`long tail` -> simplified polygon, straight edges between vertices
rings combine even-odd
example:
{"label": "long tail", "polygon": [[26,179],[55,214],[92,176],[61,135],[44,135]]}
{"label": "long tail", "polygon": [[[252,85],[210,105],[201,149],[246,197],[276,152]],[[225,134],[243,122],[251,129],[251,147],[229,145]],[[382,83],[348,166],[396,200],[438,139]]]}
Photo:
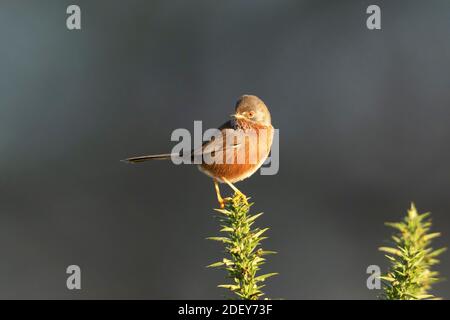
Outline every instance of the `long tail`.
{"label": "long tail", "polygon": [[167,160],[171,158],[172,154],[159,154],[157,155],[150,155],[134,157],[129,158],[122,160],[123,162],[130,163],[138,163],[147,161],[152,160]]}

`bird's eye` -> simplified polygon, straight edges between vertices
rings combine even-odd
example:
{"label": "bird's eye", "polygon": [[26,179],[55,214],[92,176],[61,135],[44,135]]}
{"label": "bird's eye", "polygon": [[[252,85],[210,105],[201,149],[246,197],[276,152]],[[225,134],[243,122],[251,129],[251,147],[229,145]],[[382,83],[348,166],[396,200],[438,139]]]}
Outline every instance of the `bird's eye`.
{"label": "bird's eye", "polygon": [[248,113],[248,117],[251,118],[253,118],[255,114],[255,112],[253,111],[249,111]]}

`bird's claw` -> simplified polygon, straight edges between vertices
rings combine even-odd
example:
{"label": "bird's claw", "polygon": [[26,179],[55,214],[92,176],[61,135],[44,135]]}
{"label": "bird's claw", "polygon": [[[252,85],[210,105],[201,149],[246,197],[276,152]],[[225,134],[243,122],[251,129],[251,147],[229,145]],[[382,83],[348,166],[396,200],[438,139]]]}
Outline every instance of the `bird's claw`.
{"label": "bird's claw", "polygon": [[223,198],[219,199],[219,204],[221,209],[224,209],[225,207],[225,205],[226,203],[231,201],[233,199],[230,197],[226,197],[228,198]]}

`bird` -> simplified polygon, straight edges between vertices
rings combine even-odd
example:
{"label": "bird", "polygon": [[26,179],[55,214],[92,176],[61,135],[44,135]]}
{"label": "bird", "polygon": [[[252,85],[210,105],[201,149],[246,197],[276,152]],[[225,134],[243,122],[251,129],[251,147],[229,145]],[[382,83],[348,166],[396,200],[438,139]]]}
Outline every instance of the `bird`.
{"label": "bird", "polygon": [[176,153],[158,154],[133,157],[122,160],[127,163],[135,164],[153,160],[168,160],[177,157],[182,157],[201,160],[197,162],[200,171],[213,179],[216,194],[220,207],[224,208],[226,202],[230,198],[223,198],[220,192],[219,183],[226,183],[238,194],[245,196],[234,184],[252,176],[262,165],[269,155],[273,140],[274,130],[269,110],[265,103],[258,97],[254,95],[245,94],[238,99],[235,105],[235,112],[231,114],[231,118],[218,128],[218,134],[214,136],[208,141],[204,142],[200,148],[190,150],[190,154]]}

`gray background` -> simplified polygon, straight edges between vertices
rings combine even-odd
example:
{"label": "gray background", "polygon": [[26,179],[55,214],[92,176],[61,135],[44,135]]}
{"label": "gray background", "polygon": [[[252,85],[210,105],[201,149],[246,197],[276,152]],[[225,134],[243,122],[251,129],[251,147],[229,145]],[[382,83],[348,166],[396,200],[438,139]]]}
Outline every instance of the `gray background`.
{"label": "gray background", "polygon": [[[222,298],[226,292],[215,286],[223,282],[224,272],[203,267],[221,257],[221,245],[204,239],[217,234],[218,224],[211,211],[216,204],[212,182],[191,166],[175,166],[165,161],[130,167],[118,161],[124,157],[171,150],[170,134],[174,128],[193,128],[193,120],[204,120],[204,128],[218,126],[227,119],[239,94],[257,93],[271,109],[274,125],[280,129],[280,174],[273,176],[255,176],[237,185],[256,201],[255,210],[265,212],[258,225],[271,227],[265,248],[279,251],[263,269],[281,273],[266,284],[268,297],[291,299],[375,299],[378,293],[366,289],[366,267],[371,264],[388,265],[377,249],[392,233],[382,223],[401,219],[412,200],[421,211],[432,211],[436,229],[444,233],[437,246],[450,245],[450,90],[450,1],[376,1],[382,8],[382,31],[368,31],[365,24],[368,1],[29,1],[0,0],[0,298],[206,298]],[[65,289],[66,266],[77,263],[82,269],[82,291],[75,292]],[[68,31],[65,25],[67,5],[77,3],[82,9],[82,31]],[[437,285],[434,293],[450,298],[450,281]],[[448,252],[438,269],[448,278],[450,261]]]}

